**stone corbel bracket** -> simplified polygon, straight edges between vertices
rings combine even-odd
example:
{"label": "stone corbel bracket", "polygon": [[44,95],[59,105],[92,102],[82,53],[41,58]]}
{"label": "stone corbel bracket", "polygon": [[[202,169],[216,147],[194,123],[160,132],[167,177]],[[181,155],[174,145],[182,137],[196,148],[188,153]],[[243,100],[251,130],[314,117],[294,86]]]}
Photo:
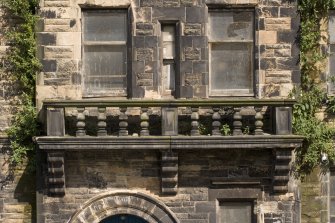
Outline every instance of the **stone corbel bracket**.
{"label": "stone corbel bracket", "polygon": [[47,156],[48,168],[48,191],[51,196],[64,196],[65,194],[65,183],[64,162],[64,152],[56,151],[58,152],[48,152]]}
{"label": "stone corbel bracket", "polygon": [[273,192],[276,194],[283,194],[288,192],[288,186],[290,167],[290,163],[292,156],[292,151],[290,150],[275,150],[275,163],[273,181]]}
{"label": "stone corbel bracket", "polygon": [[164,151],[162,152],[161,161],[161,190],[163,195],[175,195],[177,194],[178,186],[178,154],[171,151]]}

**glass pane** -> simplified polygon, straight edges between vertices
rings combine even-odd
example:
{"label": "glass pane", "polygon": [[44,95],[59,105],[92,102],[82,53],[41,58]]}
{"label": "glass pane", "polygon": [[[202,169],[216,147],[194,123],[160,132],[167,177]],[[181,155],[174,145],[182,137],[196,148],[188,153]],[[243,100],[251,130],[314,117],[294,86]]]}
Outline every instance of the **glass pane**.
{"label": "glass pane", "polygon": [[252,221],[252,215],[251,217],[252,211],[252,207],[251,203],[247,202],[225,202],[221,204],[220,211],[220,223],[251,223]]}
{"label": "glass pane", "polygon": [[100,89],[121,88],[125,88],[126,84],[125,78],[126,74],[126,46],[84,46],[84,67],[86,87],[89,89]]}
{"label": "glass pane", "polygon": [[212,44],[211,51],[211,90],[218,90],[241,89],[252,89],[252,44],[248,43],[222,43],[220,44]]}
{"label": "glass pane", "polygon": [[335,76],[335,44],[331,44],[333,45],[330,45],[330,53],[329,64],[330,62],[329,67],[330,67],[329,71],[331,76]]}
{"label": "glass pane", "polygon": [[232,40],[237,41],[244,40],[248,40],[253,41],[253,25],[254,17],[253,12],[247,11],[241,11],[229,12],[226,11],[222,12],[209,12],[209,37],[210,41],[223,41]]}
{"label": "glass pane", "polygon": [[171,59],[175,57],[175,27],[170,25],[168,26],[162,26],[162,30],[163,48],[163,58],[167,59]]}
{"label": "glass pane", "polygon": [[174,90],[175,88],[175,71],[174,64],[172,63],[168,64],[164,64],[163,67],[163,75],[162,80],[163,90]]}
{"label": "glass pane", "polygon": [[335,15],[333,14],[329,16],[329,24],[328,28],[329,26],[330,41],[331,43],[335,43]]}
{"label": "glass pane", "polygon": [[106,11],[100,10],[102,11],[88,11],[84,12],[84,25],[83,29],[84,33],[84,40],[87,41],[126,41],[126,26],[127,28],[126,21],[127,17],[125,12],[111,11]]}

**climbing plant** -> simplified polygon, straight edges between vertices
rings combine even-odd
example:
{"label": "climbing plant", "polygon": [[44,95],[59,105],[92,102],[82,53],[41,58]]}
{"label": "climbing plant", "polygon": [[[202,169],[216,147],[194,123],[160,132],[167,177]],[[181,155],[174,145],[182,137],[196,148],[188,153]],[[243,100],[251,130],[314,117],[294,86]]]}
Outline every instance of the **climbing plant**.
{"label": "climbing plant", "polygon": [[12,153],[11,160],[12,164],[20,163],[30,154],[34,154],[34,145],[32,138],[38,134],[38,129],[37,116],[35,106],[35,88],[36,74],[40,69],[41,65],[36,55],[36,45],[35,28],[37,19],[35,12],[39,0],[0,0],[12,19],[10,22],[14,21],[14,24],[10,24],[12,28],[7,32],[6,36],[9,46],[5,60],[6,62],[5,70],[10,76],[19,86],[19,96],[17,101],[18,109],[13,118],[11,127],[8,129],[7,133],[10,140],[10,145]]}
{"label": "climbing plant", "polygon": [[[305,136],[305,142],[302,148],[296,149],[296,154],[295,171],[298,176],[302,177],[310,173],[316,167],[321,167],[321,169],[326,171],[329,166],[334,163],[335,157],[333,142],[333,138],[335,133],[335,129],[316,116],[327,105],[327,93],[322,75],[325,73],[326,61],[328,55],[326,50],[328,37],[327,32],[327,21],[329,9],[334,8],[335,4],[335,0],[298,0],[298,11],[300,15],[301,23],[299,40],[300,46],[301,83],[300,87],[295,89],[293,93],[296,97],[298,102],[294,107],[293,116],[294,114],[293,125],[295,133]],[[320,158],[325,156],[327,159]]]}

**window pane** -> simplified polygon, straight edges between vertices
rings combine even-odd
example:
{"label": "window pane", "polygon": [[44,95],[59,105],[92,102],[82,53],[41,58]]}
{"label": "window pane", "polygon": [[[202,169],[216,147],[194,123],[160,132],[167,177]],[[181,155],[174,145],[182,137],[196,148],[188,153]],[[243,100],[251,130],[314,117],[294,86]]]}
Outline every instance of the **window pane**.
{"label": "window pane", "polygon": [[125,75],[126,71],[126,46],[108,46],[85,46],[84,55],[85,73],[89,75],[107,76],[114,75]]}
{"label": "window pane", "polygon": [[170,25],[171,26],[162,26],[162,30],[163,48],[163,58],[166,59],[171,59],[175,57],[175,27]]}
{"label": "window pane", "polygon": [[126,46],[84,46],[84,65],[85,79],[87,90],[92,89],[98,89],[125,88],[126,86],[126,82],[125,78],[126,74]]}
{"label": "window pane", "polygon": [[248,43],[219,43],[217,44],[212,44],[211,51],[211,90],[218,90],[241,89],[252,89],[252,44]]}
{"label": "window pane", "polygon": [[84,12],[84,40],[87,41],[126,41],[126,13],[121,12],[101,11],[97,12],[93,11]]}
{"label": "window pane", "polygon": [[331,43],[335,43],[335,16],[334,14],[330,16],[329,17],[329,24],[328,28],[329,26],[330,41]]}
{"label": "window pane", "polygon": [[329,61],[330,59],[330,63],[329,67],[330,67],[329,71],[331,76],[335,76],[335,44],[331,44],[333,45],[330,45],[330,56]]}
{"label": "window pane", "polygon": [[249,202],[223,202],[225,203],[221,203],[220,210],[220,223],[251,223],[252,221],[252,215],[251,217],[252,211],[252,204]]}
{"label": "window pane", "polygon": [[247,11],[240,12],[236,11],[234,12],[210,12],[209,23],[209,37],[210,41],[227,41],[232,40],[236,41],[247,40],[253,40],[253,21],[254,19],[253,12]]}
{"label": "window pane", "polygon": [[167,90],[174,90],[175,88],[175,72],[174,63],[170,63],[166,64],[163,64],[162,81],[162,86],[164,91]]}

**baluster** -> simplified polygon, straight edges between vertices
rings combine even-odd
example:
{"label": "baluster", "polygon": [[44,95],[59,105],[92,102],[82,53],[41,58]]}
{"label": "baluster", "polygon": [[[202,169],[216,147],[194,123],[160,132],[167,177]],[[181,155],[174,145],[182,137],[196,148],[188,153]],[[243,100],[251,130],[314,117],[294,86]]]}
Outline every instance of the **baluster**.
{"label": "baluster", "polygon": [[244,134],[242,132],[242,117],[240,113],[241,109],[240,107],[236,107],[235,109],[234,107],[234,111],[233,120],[234,118],[233,125],[233,135],[240,135]]}
{"label": "baluster", "polygon": [[253,134],[258,135],[263,135],[264,133],[262,128],[263,126],[263,119],[262,110],[262,106],[260,107],[256,107],[254,108],[256,112],[255,117],[255,133]]}
{"label": "baluster", "polygon": [[200,135],[199,126],[199,113],[198,115],[199,108],[192,107],[191,110],[192,111],[191,118],[192,122],[191,123],[192,128],[191,131],[191,136],[196,136]]}
{"label": "baluster", "polygon": [[140,124],[141,128],[140,135],[143,136],[149,136],[149,129],[148,131],[149,125],[149,117],[148,112],[147,114],[148,108],[146,107],[142,107],[141,110],[141,117],[140,115],[141,122]]}
{"label": "baluster", "polygon": [[99,114],[98,112],[98,128],[97,135],[100,136],[107,136],[107,132],[106,127],[107,127],[106,118],[106,108],[104,107],[99,107],[98,110]]}
{"label": "baluster", "polygon": [[77,113],[78,111],[77,117],[77,121],[76,125],[77,129],[76,132],[76,136],[85,136],[86,134],[85,125],[86,127],[85,120],[85,113],[84,115],[85,108],[77,108]]}
{"label": "baluster", "polygon": [[128,136],[128,129],[127,131],[128,123],[128,116],[126,114],[127,109],[126,107],[122,107],[120,108],[119,125],[119,136]]}
{"label": "baluster", "polygon": [[212,135],[221,135],[220,129],[221,123],[221,115],[219,113],[220,108],[218,107],[213,107],[212,124]]}

